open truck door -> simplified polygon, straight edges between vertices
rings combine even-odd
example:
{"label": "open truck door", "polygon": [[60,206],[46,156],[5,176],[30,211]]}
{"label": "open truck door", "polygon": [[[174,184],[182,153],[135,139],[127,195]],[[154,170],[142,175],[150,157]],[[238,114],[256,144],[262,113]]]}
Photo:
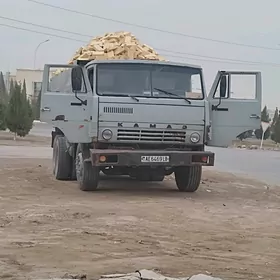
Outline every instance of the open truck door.
{"label": "open truck door", "polygon": [[261,122],[262,83],[261,78],[261,73],[257,72],[219,71],[208,96],[210,119],[210,139],[208,142],[208,146],[225,147],[232,145],[232,141],[235,140],[238,135],[246,131],[260,128]]}
{"label": "open truck door", "polygon": [[[85,75],[81,67],[73,65],[45,65],[44,70],[41,97],[40,118],[41,122],[52,123],[54,127],[60,127],[63,133],[68,135],[69,141],[76,138],[75,134],[78,131],[81,136],[81,143],[90,141],[88,134],[88,127],[90,116],[88,115],[89,110],[86,110],[87,106],[91,106],[90,100],[92,93],[90,86],[86,84]],[[73,129],[73,124],[76,124],[76,129]]]}

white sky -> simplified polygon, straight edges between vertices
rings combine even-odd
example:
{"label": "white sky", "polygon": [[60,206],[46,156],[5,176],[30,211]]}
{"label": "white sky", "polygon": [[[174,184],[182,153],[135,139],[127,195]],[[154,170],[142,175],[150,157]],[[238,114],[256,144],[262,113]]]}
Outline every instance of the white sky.
{"label": "white sky", "polygon": [[[59,0],[38,0],[43,2],[119,20],[162,29],[216,39],[254,45],[258,45],[280,49],[280,19],[279,14],[280,2],[276,0],[259,1],[245,0],[226,1],[222,0],[175,0],[171,1],[155,0]],[[161,33],[153,31],[70,13],[38,5],[25,0],[0,0],[0,16],[8,17],[75,32],[97,36],[107,32],[120,31],[130,31],[143,42],[153,47],[200,55],[243,60],[260,61],[279,64],[279,66],[235,64],[224,62],[213,62],[206,58],[190,56],[183,58],[164,56],[171,60],[184,62],[203,66],[207,88],[209,89],[218,70],[260,70],[263,74],[263,103],[272,109],[280,105],[280,90],[276,83],[280,77],[280,50],[270,50],[250,48],[224,44]],[[3,24],[21,27],[88,41],[88,38],[81,37],[13,22],[0,18],[0,71],[13,71],[17,68],[33,68],[34,49],[43,40],[50,39],[51,41],[41,46],[37,56],[37,67],[42,67],[46,63],[66,63],[82,43],[57,38],[13,29],[1,26]]]}

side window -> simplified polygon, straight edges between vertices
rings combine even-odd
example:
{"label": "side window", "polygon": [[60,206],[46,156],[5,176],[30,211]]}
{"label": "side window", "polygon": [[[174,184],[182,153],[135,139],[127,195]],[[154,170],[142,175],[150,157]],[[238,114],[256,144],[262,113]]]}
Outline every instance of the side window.
{"label": "side window", "polygon": [[[254,74],[245,74],[247,73],[241,74],[236,74],[232,73],[234,74],[228,74],[226,75],[227,85],[226,93],[225,97],[222,97],[222,99],[247,99],[252,100],[256,98],[256,75]],[[214,96],[214,98],[220,99],[220,84],[221,80],[220,80],[217,87]]]}
{"label": "side window", "polygon": [[[216,99],[220,99],[220,94],[221,86],[220,87],[221,83],[221,77],[219,81],[219,82],[213,97]],[[229,75],[226,75],[227,86],[226,89],[226,93],[224,97],[221,97],[223,99],[225,99],[229,98]]]}
{"label": "side window", "polygon": [[[49,70],[49,76],[48,87],[47,87],[49,92],[66,93],[70,94],[74,94],[72,88],[71,75],[72,67],[66,68],[54,68],[50,67]],[[85,82],[83,77],[82,86],[82,90],[78,93],[87,93]]]}
{"label": "side window", "polygon": [[88,70],[88,76],[90,83],[92,91],[93,91],[94,87],[94,68],[92,68]]}
{"label": "side window", "polygon": [[256,98],[256,75],[254,74],[232,74],[228,77],[230,77],[230,98],[233,99],[247,99],[251,100]]}
{"label": "side window", "polygon": [[188,98],[198,99],[202,99],[203,97],[202,84],[201,75],[199,74],[192,74],[190,78],[190,89],[186,96]]}

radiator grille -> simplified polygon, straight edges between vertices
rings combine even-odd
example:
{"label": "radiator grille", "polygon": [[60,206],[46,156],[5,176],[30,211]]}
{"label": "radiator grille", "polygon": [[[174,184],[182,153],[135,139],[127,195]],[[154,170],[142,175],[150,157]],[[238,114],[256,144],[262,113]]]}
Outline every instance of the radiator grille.
{"label": "radiator grille", "polygon": [[118,129],[117,140],[122,141],[143,141],[150,142],[171,142],[184,143],[186,138],[186,132],[184,131],[172,130],[159,130],[139,129]]}
{"label": "radiator grille", "polygon": [[133,114],[133,108],[125,107],[104,107],[103,112],[106,113],[111,113],[126,114]]}

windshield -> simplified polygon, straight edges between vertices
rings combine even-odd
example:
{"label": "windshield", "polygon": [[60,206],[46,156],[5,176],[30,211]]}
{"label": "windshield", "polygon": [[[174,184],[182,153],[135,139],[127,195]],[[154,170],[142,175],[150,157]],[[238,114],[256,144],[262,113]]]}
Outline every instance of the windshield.
{"label": "windshield", "polygon": [[97,68],[97,94],[101,95],[120,96],[150,97],[157,98],[169,98],[176,99],[180,98],[195,99],[204,99],[201,73],[200,69],[188,67],[150,64],[118,63],[111,64],[99,64]]}

